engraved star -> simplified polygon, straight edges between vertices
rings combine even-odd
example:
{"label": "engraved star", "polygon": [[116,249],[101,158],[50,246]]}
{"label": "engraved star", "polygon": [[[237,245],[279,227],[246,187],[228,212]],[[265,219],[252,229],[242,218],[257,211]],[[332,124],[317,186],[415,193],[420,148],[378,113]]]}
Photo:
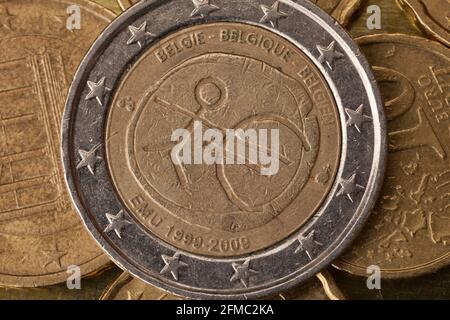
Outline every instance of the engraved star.
{"label": "engraved star", "polygon": [[352,110],[353,109],[346,108],[345,111],[348,117],[347,125],[348,127],[353,126],[354,126],[359,133],[361,133],[362,124],[367,121],[371,121],[372,119],[371,117],[364,115],[364,105],[360,105],[356,111]]}
{"label": "engraved star", "polygon": [[149,32],[147,32],[147,22],[145,21],[138,27],[137,27],[130,25],[129,27],[129,31],[130,31],[132,35],[128,41],[127,40],[127,45],[135,44],[135,43],[139,45],[140,49],[145,42],[147,38],[154,37],[155,37],[155,35]]}
{"label": "engraved star", "polygon": [[342,179],[340,183],[341,189],[338,191],[337,196],[339,196],[346,195],[349,199],[352,203],[353,202],[352,195],[358,189],[364,189],[364,187],[356,183],[356,174],[354,174],[348,179]]}
{"label": "engraved star", "polygon": [[333,70],[335,65],[335,61],[336,59],[340,59],[344,57],[344,54],[336,50],[336,43],[337,42],[333,41],[327,46],[329,47],[323,47],[319,45],[317,45],[317,50],[319,51],[320,55],[318,59],[320,63],[324,63],[325,62],[330,69]]}
{"label": "engraved star", "polygon": [[299,245],[295,250],[294,253],[303,252],[303,250],[311,261],[313,259],[313,255],[314,249],[317,245],[321,245],[323,244],[319,242],[314,240],[315,231],[313,230],[306,235],[307,236],[301,235],[297,238]]}
{"label": "engraved star", "polygon": [[43,255],[45,255],[47,259],[45,264],[43,266],[44,268],[53,263],[57,265],[58,268],[61,268],[61,258],[67,255],[67,253],[58,250],[57,245],[54,246],[56,247],[52,250],[42,250]]}
{"label": "engraved star", "polygon": [[232,282],[236,281],[240,281],[244,287],[248,287],[250,278],[255,275],[259,274],[258,272],[250,268],[249,269],[250,259],[248,259],[243,263],[242,264],[236,263],[232,263],[232,268],[233,268],[235,272],[231,278],[230,281]]}
{"label": "engraved star", "polygon": [[87,83],[88,86],[91,91],[89,93],[86,97],[85,100],[90,100],[95,98],[100,105],[101,106],[103,106],[103,100],[105,96],[108,91],[111,91],[111,89],[105,86],[105,77],[103,77],[97,83],[89,81]]}
{"label": "engraved star", "polygon": [[11,30],[11,22],[14,18],[15,16],[10,14],[9,10],[8,8],[4,8],[4,10],[1,10],[0,15],[0,26],[8,30]]}
{"label": "engraved star", "polygon": [[113,215],[109,213],[106,213],[106,217],[109,223],[109,224],[104,230],[105,233],[109,232],[114,230],[114,231],[119,238],[122,239],[121,233],[123,228],[127,225],[132,224],[132,223],[124,218],[124,211],[122,210],[121,209],[117,215]]}
{"label": "engraved star", "polygon": [[96,151],[100,148],[101,144],[98,144],[88,151],[81,149],[78,151],[80,156],[82,160],[79,162],[76,168],[79,169],[84,168],[82,167],[87,167],[89,171],[92,175],[95,175],[95,168],[97,161],[102,159],[101,157],[97,156],[96,155]]}
{"label": "engraved star", "polygon": [[280,10],[280,5],[279,1],[275,1],[275,3],[271,6],[262,5],[260,6],[264,13],[264,16],[261,18],[260,23],[267,23],[269,22],[274,28],[278,28],[279,20],[283,19],[289,16],[285,13],[281,11]]}
{"label": "engraved star", "polygon": [[160,274],[164,274],[170,272],[173,277],[176,281],[178,281],[178,277],[179,269],[188,267],[188,264],[181,261],[180,260],[180,253],[176,252],[173,257],[171,257],[166,255],[162,255],[162,258],[165,264],[164,268],[160,271]]}
{"label": "engraved star", "polygon": [[204,18],[210,15],[211,13],[216,11],[220,9],[218,6],[211,4],[211,0],[192,0],[193,3],[195,7],[191,14],[191,17],[200,16]]}

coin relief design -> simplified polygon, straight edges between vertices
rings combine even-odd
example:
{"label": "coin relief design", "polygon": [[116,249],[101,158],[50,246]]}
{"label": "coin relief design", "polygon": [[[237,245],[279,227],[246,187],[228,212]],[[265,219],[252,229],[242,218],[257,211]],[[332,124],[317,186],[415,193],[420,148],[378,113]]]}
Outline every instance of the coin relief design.
{"label": "coin relief design", "polygon": [[[288,236],[314,214],[330,190],[339,163],[340,151],[340,128],[337,111],[331,92],[319,72],[299,50],[282,38],[264,29],[236,23],[217,23],[186,28],[155,44],[134,65],[116,91],[107,123],[107,160],[115,186],[128,209],[145,227],[166,241],[185,250],[195,253],[216,256],[240,255],[262,249]],[[278,128],[280,132],[280,168],[275,176],[262,176],[256,167],[228,165],[175,165],[170,157],[175,143],[170,141],[173,128],[193,129],[194,120],[200,120],[205,126],[225,129]],[[120,107],[120,101],[132,96],[138,102],[133,112]],[[314,178],[324,173],[328,176],[319,181]]]}
{"label": "coin relief design", "polygon": [[[384,96],[388,122],[389,148],[389,157],[386,176],[381,197],[365,228],[348,253],[337,263],[338,267],[359,275],[366,275],[366,268],[370,265],[380,265],[383,277],[399,277],[410,276],[433,271],[449,263],[450,246],[450,198],[449,133],[450,106],[448,97],[450,93],[450,50],[434,42],[416,37],[400,35],[377,35],[364,37],[357,40],[372,65]],[[409,61],[416,61],[413,67]]]}
{"label": "coin relief design", "polygon": [[423,29],[432,37],[440,41],[450,47],[450,0],[399,0],[399,2],[406,11],[413,16],[413,18],[420,26]]}
{"label": "coin relief design", "polygon": [[[385,149],[383,115],[381,100],[368,65],[344,30],[308,1],[238,0],[184,1],[139,2],[124,13],[108,27],[95,43],[81,65],[70,90],[62,139],[66,180],[74,201],[87,228],[110,256],[134,276],[174,294],[192,298],[257,298],[286,290],[316,274],[335,258],[356,233],[374,204],[384,169]],[[308,28],[298,28],[296,21],[302,20]]]}
{"label": "coin relief design", "polygon": [[[60,164],[60,121],[68,87],[78,64],[96,35],[114,17],[112,13],[87,1],[43,1],[35,2],[16,0],[0,2],[1,21],[0,26],[0,45],[2,49],[0,60],[0,258],[0,284],[14,286],[33,286],[48,285],[66,281],[68,265],[80,265],[83,274],[93,272],[107,263],[108,259],[90,238],[73,210],[65,188],[63,173]],[[83,29],[70,31],[66,27],[67,7],[72,4],[79,6],[83,20]]]}

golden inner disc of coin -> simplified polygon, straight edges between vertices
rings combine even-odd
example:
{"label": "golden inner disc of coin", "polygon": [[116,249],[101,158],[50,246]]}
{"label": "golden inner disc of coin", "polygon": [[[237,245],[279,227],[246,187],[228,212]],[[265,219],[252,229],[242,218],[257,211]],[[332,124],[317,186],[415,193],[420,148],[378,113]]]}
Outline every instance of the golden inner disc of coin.
{"label": "golden inner disc of coin", "polygon": [[[332,186],[339,162],[341,139],[338,110],[331,92],[320,72],[310,60],[290,41],[264,28],[245,24],[224,22],[199,25],[182,29],[167,36],[149,48],[124,76],[115,94],[106,129],[107,162],[118,194],[129,211],[147,230],[167,242],[183,250],[210,256],[237,256],[266,248],[287,237],[300,227],[317,211]],[[181,140],[174,140],[174,135],[181,130],[185,135]],[[176,148],[183,149],[178,158],[173,156]],[[239,154],[239,141],[242,145],[244,152]],[[235,156],[232,162],[227,158],[231,153]]]}

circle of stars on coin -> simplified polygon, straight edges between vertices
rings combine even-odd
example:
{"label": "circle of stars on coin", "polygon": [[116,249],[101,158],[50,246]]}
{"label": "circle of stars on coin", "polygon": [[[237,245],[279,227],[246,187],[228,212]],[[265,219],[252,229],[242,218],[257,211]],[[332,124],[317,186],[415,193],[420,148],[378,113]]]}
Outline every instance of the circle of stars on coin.
{"label": "circle of stars on coin", "polygon": [[201,16],[203,18],[208,17],[211,13],[216,11],[219,10],[219,7],[213,4],[212,4],[211,0],[192,0],[193,3],[195,7],[191,14],[191,17]]}
{"label": "circle of stars on coin", "polygon": [[172,257],[166,255],[162,255],[162,258],[165,264],[164,268],[159,272],[162,274],[170,273],[174,279],[174,280],[178,281],[179,277],[179,269],[182,268],[187,268],[188,264],[180,260],[180,253],[176,252]]}

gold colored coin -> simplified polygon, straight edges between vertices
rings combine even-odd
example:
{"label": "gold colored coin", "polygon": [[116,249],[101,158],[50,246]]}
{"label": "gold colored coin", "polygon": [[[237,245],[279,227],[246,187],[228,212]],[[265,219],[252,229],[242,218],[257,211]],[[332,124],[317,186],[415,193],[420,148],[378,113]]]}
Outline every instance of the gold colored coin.
{"label": "gold colored coin", "polygon": [[414,21],[426,32],[434,38],[440,41],[450,47],[450,0],[399,0],[400,5],[410,14],[414,17]]}
{"label": "gold colored coin", "polygon": [[381,88],[384,98],[388,121],[389,141],[389,156],[386,176],[381,197],[365,228],[349,252],[336,263],[336,267],[358,275],[366,275],[366,268],[371,265],[379,265],[383,277],[394,278],[412,276],[435,270],[450,263],[450,85],[450,50],[438,43],[421,38],[397,34],[361,37],[357,40],[372,66]]}
{"label": "gold colored coin", "polygon": [[117,14],[119,14],[124,11],[120,6],[117,0],[91,0],[98,4],[108,9]]}
{"label": "gold colored coin", "polygon": [[64,282],[68,277],[67,268],[71,265],[79,266],[83,275],[92,272],[107,264],[108,260],[90,238],[73,209],[65,189],[63,172],[60,163],[60,122],[68,87],[79,62],[96,36],[115,15],[105,9],[87,1],[73,0],[69,2],[53,0],[37,1],[0,1],[0,134],[0,285],[32,287]]}
{"label": "gold colored coin", "polygon": [[[182,298],[169,294],[138,279],[133,277],[129,273],[124,272],[107,288],[100,298],[102,300],[182,300]],[[329,272],[324,271],[308,281],[301,286],[290,290],[287,292],[267,298],[271,300],[344,300],[345,296],[338,288]]]}
{"label": "gold colored coin", "polygon": [[[270,246],[287,237],[301,226],[314,214],[329,192],[339,163],[341,138],[339,121],[334,99],[321,73],[299,49],[279,35],[259,27],[238,23],[212,23],[183,29],[168,36],[145,52],[123,79],[116,92],[106,126],[107,140],[107,162],[118,193],[131,214],[147,229],[165,241],[183,250],[210,256],[234,256],[250,253]],[[215,166],[204,164],[174,164],[170,153],[176,143],[170,142],[174,128],[183,128],[191,132],[197,121],[204,131],[210,127],[226,131],[230,129],[279,129],[279,169],[276,175],[261,175],[257,167],[220,163]],[[295,79],[299,68],[303,73],[304,81]]]}
{"label": "gold colored coin", "polygon": [[[325,11],[336,19],[341,25],[346,26],[350,23],[351,19],[362,4],[364,0],[309,0],[313,3],[317,5]],[[134,4],[138,2],[137,0],[96,0],[99,1],[113,1],[124,11]]]}
{"label": "gold colored coin", "polygon": [[101,296],[99,300],[182,300],[182,298],[176,296],[165,292],[142,281],[132,276],[127,272],[123,272],[105,291]]}

